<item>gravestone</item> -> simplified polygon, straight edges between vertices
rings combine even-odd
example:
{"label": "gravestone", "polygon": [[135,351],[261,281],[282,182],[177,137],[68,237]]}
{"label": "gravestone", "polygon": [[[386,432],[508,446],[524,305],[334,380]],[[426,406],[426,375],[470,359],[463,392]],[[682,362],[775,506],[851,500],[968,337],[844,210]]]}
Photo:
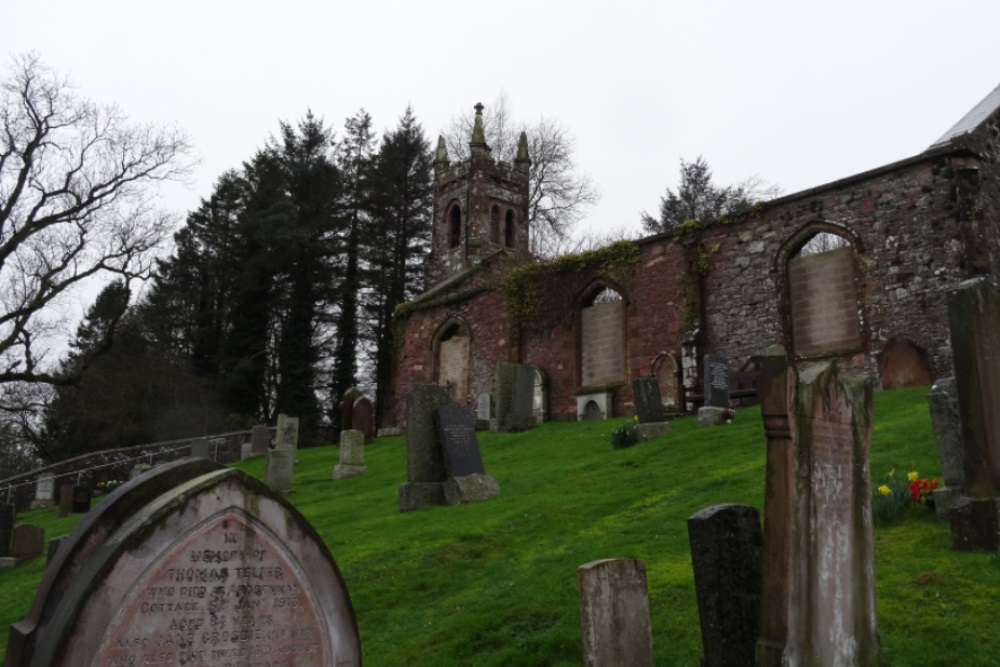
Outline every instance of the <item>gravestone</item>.
{"label": "gravestone", "polygon": [[72,509],[72,513],[79,514],[84,514],[90,511],[93,493],[92,488],[81,486],[73,487]]}
{"label": "gravestone", "polygon": [[60,493],[59,514],[60,517],[65,517],[72,513],[73,514],[75,486],[68,483],[64,483],[59,488]]}
{"label": "gravestone", "polygon": [[353,422],[354,408],[355,401],[363,395],[357,387],[352,386],[346,390],[342,398],[340,406],[341,414],[341,421],[340,426],[341,430],[346,430],[354,428]]}
{"label": "gravestone", "polygon": [[275,449],[288,450],[294,452],[297,450],[298,439],[299,421],[298,417],[290,417],[284,414],[279,414],[277,422],[275,445]]}
{"label": "gravestone", "polygon": [[[964,492],[969,502],[961,503],[961,513],[950,515],[954,549],[996,552],[1000,547],[996,530],[981,530],[983,526],[997,526],[997,500],[1000,495],[1000,296],[985,278],[977,278],[961,284],[947,294],[949,322],[963,446]],[[968,528],[971,532],[962,534]]]}
{"label": "gravestone", "polygon": [[137,477],[143,474],[147,471],[151,469],[150,465],[146,464],[136,463],[129,472],[129,480],[135,479]]}
{"label": "gravestone", "polygon": [[12,627],[6,657],[6,667],[100,665],[295,665],[299,667],[360,666],[360,640],[348,591],[326,546],[301,514],[271,489],[241,471],[191,459],[163,466],[150,476],[124,484],[90,517],[81,522],[59,549],[46,573],[28,617]]}
{"label": "gravestone", "polygon": [[819,666],[877,664],[879,647],[875,598],[869,455],[872,427],[871,380],[844,377],[832,363],[808,364],[799,375],[784,357],[764,357],[762,416],[768,442],[765,493],[764,568],[762,579],[761,619],[756,652],[758,667],[804,664]]}
{"label": "gravestone", "polygon": [[762,538],[758,509],[747,505],[723,504],[706,508],[692,515],[687,521],[704,655],[703,667],[754,667],[761,598]]}
{"label": "gravestone", "polygon": [[40,556],[44,551],[44,529],[38,526],[27,524],[21,524],[14,527],[11,540],[10,555],[18,563]]}
{"label": "gravestone", "polygon": [[493,418],[493,398],[491,394],[487,393],[480,393],[477,399],[477,420],[483,420],[488,421]]}
{"label": "gravestone", "polygon": [[54,558],[60,547],[67,538],[66,536],[56,538],[52,538],[48,541],[48,545],[46,557],[46,565],[48,565]]}
{"label": "gravestone", "polygon": [[705,405],[709,406],[726,408],[730,407],[729,378],[729,367],[727,359],[713,355],[704,355],[704,375],[703,390]]}
{"label": "gravestone", "polygon": [[268,450],[267,463],[265,473],[265,482],[278,493],[289,494],[292,490],[292,482],[296,453],[295,449],[279,448]]}
{"label": "gravestone", "polygon": [[947,519],[949,510],[962,494],[964,485],[964,450],[961,433],[961,425],[954,377],[946,377],[935,382],[927,399],[942,469],[943,485],[933,491],[936,512],[940,518]]}
{"label": "gravestone", "polygon": [[364,463],[364,434],[359,430],[350,429],[341,431],[339,450],[339,463],[333,468],[332,480],[338,480],[363,474],[367,472],[367,468]]}
{"label": "gravestone", "polygon": [[196,458],[212,459],[210,441],[206,438],[196,440],[192,441],[191,446],[190,456]]}
{"label": "gravestone", "polygon": [[644,561],[629,559],[607,559],[588,563],[577,568],[584,667],[653,667],[654,662],[645,566]]}
{"label": "gravestone", "polygon": [[659,384],[656,377],[639,377],[632,380],[632,387],[637,417],[640,424],[661,422],[665,421],[665,416],[659,389]]}
{"label": "gravestone", "polygon": [[511,432],[527,430],[535,427],[534,408],[534,393],[535,369],[532,365],[507,362],[499,362],[496,367],[495,379],[496,389],[496,411],[497,427],[500,432]]}
{"label": "gravestone", "polygon": [[0,503],[0,558],[6,558],[11,556],[11,546],[16,516],[16,509],[14,505],[4,503]]}
{"label": "gravestone", "polygon": [[412,384],[407,394],[406,404],[407,482],[399,487],[400,512],[411,511],[425,506],[446,504],[444,493],[444,483],[447,477],[442,451],[438,442],[434,420],[434,410],[451,402],[446,387],[434,385]]}
{"label": "gravestone", "polygon": [[270,447],[271,439],[270,430],[266,425],[254,425],[251,431],[251,456],[262,456],[266,455]]}
{"label": "gravestone", "polygon": [[447,476],[444,488],[446,503],[451,505],[485,499],[499,493],[499,487],[494,478],[486,473],[478,443],[474,423],[470,412],[467,408],[450,402],[435,410],[435,423],[440,445],[443,451],[443,459]]}
{"label": "gravestone", "polygon": [[355,400],[353,408],[352,424],[352,429],[359,431],[363,434],[364,442],[366,444],[373,442],[375,434],[374,421],[374,409],[371,401],[367,396],[362,396]]}
{"label": "gravestone", "polygon": [[36,490],[35,497],[31,505],[31,509],[36,509],[52,507],[54,505],[55,489],[55,475],[49,472],[39,474],[36,480]]}

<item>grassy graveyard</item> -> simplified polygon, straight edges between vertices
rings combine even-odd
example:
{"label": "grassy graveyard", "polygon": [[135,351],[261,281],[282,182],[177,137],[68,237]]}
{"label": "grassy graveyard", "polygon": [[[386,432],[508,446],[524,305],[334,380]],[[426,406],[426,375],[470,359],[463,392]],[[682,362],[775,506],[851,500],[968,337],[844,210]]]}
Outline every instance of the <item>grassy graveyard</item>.
{"label": "grassy graveyard", "polygon": [[[698,430],[693,417],[676,421],[673,435],[625,449],[612,449],[609,433],[624,420],[546,425],[522,434],[479,434],[484,463],[502,488],[499,497],[459,507],[427,509],[400,514],[396,487],[407,479],[404,439],[381,439],[366,449],[367,475],[329,482],[337,458],[335,447],[300,450],[291,500],[320,533],[335,557],[353,598],[366,666],[579,665],[581,661],[576,567],[592,560],[614,557],[640,558],[646,561],[656,664],[698,666],[701,644],[685,520],[701,508],[724,501],[763,506],[765,444],[758,408],[739,409],[733,425]],[[951,551],[948,525],[926,507],[912,505],[900,519],[875,530],[877,596],[883,666],[940,665],[979,667],[1000,664],[1000,641],[994,621],[1000,614],[1000,556]],[[940,471],[923,389],[877,393],[871,463],[873,487],[881,485],[891,470],[900,476],[916,470],[921,477],[939,477]],[[0,573],[0,622],[5,627],[26,615],[44,568],[44,557]],[[66,534],[80,517],[58,518],[53,509],[21,514],[18,520],[44,526],[47,538]],[[262,478],[263,458],[239,466]]]}

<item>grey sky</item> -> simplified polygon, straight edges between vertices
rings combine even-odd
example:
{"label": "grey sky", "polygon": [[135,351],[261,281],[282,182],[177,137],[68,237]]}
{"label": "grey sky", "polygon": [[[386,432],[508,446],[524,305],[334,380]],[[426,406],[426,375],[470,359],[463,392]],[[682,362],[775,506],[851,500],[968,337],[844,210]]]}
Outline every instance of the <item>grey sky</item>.
{"label": "grey sky", "polygon": [[637,228],[640,210],[655,210],[666,185],[675,186],[680,158],[706,157],[721,184],[757,174],[790,193],[920,153],[1000,83],[1000,1],[943,0],[810,2],[797,0],[650,2],[622,0],[615,2],[426,2],[375,0],[347,2],[177,0],[167,3],[108,0],[43,0],[9,3],[4,9],[4,53],[36,50],[47,64],[72,77],[82,93],[98,101],[116,101],[134,119],[176,122],[191,133],[202,161],[191,189],[171,194],[170,205],[182,214],[197,205],[223,170],[240,165],[277,130],[279,119],[296,121],[310,108],[340,132],[344,119],[364,106],[380,131],[392,126],[410,103],[432,141],[451,118],[506,91],[516,116],[531,121],[542,115],[560,120],[577,138],[577,159],[604,193],[586,224],[594,229]]}

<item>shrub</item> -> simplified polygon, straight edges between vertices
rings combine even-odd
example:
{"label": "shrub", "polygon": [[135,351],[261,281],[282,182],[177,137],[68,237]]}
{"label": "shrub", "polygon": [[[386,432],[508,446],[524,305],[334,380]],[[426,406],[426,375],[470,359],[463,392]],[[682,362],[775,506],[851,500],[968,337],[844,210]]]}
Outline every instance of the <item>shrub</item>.
{"label": "shrub", "polygon": [[640,439],[636,421],[634,419],[625,422],[611,432],[611,443],[614,449],[622,449],[630,447],[638,443]]}

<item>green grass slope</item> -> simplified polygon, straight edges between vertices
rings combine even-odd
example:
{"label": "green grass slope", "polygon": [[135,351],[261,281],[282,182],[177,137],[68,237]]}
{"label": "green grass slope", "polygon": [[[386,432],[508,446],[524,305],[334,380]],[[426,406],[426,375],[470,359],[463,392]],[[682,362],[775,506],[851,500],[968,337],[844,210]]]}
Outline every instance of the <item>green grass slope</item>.
{"label": "green grass slope", "polygon": [[[328,447],[300,451],[292,500],[328,544],[349,588],[360,628],[365,666],[424,666],[580,665],[581,657],[576,567],[593,560],[618,556],[645,560],[657,665],[697,666],[702,653],[685,521],[691,514],[714,503],[733,502],[763,507],[765,441],[758,409],[741,410],[732,426],[698,430],[692,418],[676,421],[671,436],[620,451],[609,446],[609,432],[622,421],[546,425],[522,434],[479,434],[486,469],[502,486],[499,497],[453,508],[430,508],[401,515],[396,488],[406,479],[404,439],[381,439],[366,449],[367,475],[330,482],[337,449]],[[940,665],[979,667],[1000,664],[1000,639],[993,619],[1000,618],[1000,563],[998,556],[952,552],[947,525],[924,508],[915,508],[900,521],[875,531],[879,621],[883,644],[881,665],[898,667]],[[880,393],[876,396],[871,475],[876,484],[892,469],[932,477],[940,474],[923,388]],[[43,571],[43,557],[0,574],[0,623],[9,624],[25,615]],[[59,519],[49,510],[22,515],[21,520],[44,525],[49,537],[66,533],[75,519]],[[253,475],[263,476],[263,460],[252,460],[240,465]]]}

